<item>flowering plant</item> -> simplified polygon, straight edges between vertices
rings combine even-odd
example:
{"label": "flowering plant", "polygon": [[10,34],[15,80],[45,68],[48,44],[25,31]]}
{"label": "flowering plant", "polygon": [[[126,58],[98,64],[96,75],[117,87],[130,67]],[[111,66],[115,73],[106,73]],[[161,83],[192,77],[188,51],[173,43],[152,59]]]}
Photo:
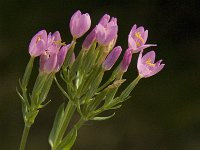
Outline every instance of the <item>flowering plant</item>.
{"label": "flowering plant", "polygon": [[[83,14],[77,10],[71,18],[69,27],[73,38],[71,42],[66,45],[62,40],[59,32],[57,31],[52,34],[48,33],[44,30],[39,31],[32,39],[29,46],[30,59],[28,63],[23,77],[20,83],[21,90],[17,92],[21,99],[23,116],[25,125],[20,146],[20,150],[24,150],[29,130],[38,114],[40,109],[47,105],[46,99],[54,80],[60,90],[67,100],[67,104],[61,104],[57,111],[51,132],[49,136],[49,143],[52,150],[70,150],[76,140],[79,129],[86,121],[93,120],[107,120],[115,115],[115,112],[109,116],[100,117],[99,115],[103,112],[109,110],[115,110],[120,108],[123,102],[130,98],[130,94],[138,83],[140,79],[152,76],[159,72],[165,65],[161,64],[161,60],[155,63],[155,51],[150,51],[143,56],[144,49],[151,46],[157,46],[154,44],[145,44],[148,36],[148,30],[144,30],[144,27],[138,27],[134,25],[131,30],[128,37],[128,47],[121,61],[114,70],[109,78],[106,82],[102,81],[104,74],[114,66],[122,52],[121,46],[115,46],[118,35],[118,31],[117,18],[112,17],[111,20],[109,15],[104,15],[96,26],[87,36],[83,42],[82,47],[77,56],[75,57],[76,42],[78,38],[82,37],[89,29],[91,25],[91,20],[89,14]],[[119,88],[125,81],[123,78],[124,73],[127,71],[132,59],[132,54],[140,52],[137,63],[138,75],[121,93],[116,94]],[[27,88],[36,56],[40,57],[39,72],[32,91]],[[68,126],[72,117],[76,111],[81,115],[77,123],[67,132]],[[59,71],[63,84],[58,83],[56,75]],[[60,86],[64,84],[66,86]]]}

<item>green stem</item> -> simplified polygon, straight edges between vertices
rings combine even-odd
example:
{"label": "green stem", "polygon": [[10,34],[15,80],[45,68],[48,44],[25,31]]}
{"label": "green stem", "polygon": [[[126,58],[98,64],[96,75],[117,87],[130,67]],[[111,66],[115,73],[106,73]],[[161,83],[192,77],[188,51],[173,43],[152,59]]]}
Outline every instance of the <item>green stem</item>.
{"label": "green stem", "polygon": [[19,150],[24,150],[25,148],[26,143],[29,132],[30,128],[30,126],[26,126],[25,124],[24,128],[23,133],[21,140],[20,146]]}
{"label": "green stem", "polygon": [[78,131],[80,128],[86,121],[85,119],[81,118],[76,124],[75,126]]}
{"label": "green stem", "polygon": [[52,149],[56,148],[56,147],[61,141],[64,135],[70,121],[72,116],[73,116],[74,113],[76,108],[74,104],[70,101],[69,100],[67,107],[66,107],[64,115],[63,120],[61,123],[60,127],[55,138],[54,148],[53,146]]}

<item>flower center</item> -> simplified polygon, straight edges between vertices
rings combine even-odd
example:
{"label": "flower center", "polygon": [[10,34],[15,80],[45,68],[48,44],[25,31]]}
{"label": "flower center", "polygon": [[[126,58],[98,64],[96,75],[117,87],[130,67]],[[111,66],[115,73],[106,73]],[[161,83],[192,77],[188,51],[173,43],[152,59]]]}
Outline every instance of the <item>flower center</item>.
{"label": "flower center", "polygon": [[36,43],[37,43],[41,40],[41,36],[40,34],[37,38]]}
{"label": "flower center", "polygon": [[145,63],[149,66],[152,67],[155,67],[155,64],[152,63],[150,57],[148,60],[147,59]]}
{"label": "flower center", "polygon": [[56,41],[54,41],[54,43],[61,46],[65,46],[66,45],[65,42],[63,42],[60,40]]}
{"label": "flower center", "polygon": [[137,41],[136,40],[136,44],[138,47],[141,46],[141,43],[139,42],[140,41],[143,43],[145,43],[143,38],[141,36],[140,32],[136,32],[135,34],[135,38],[136,37],[139,41]]}

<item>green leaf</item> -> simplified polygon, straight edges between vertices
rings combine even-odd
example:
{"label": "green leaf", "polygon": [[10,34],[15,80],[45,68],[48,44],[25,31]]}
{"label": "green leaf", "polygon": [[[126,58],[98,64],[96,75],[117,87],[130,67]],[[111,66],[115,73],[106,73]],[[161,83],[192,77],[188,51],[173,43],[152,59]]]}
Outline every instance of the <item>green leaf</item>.
{"label": "green leaf", "polygon": [[90,120],[100,121],[107,120],[111,118],[116,114],[114,112],[112,115],[105,117],[95,117],[92,119]]}
{"label": "green leaf", "polygon": [[118,106],[114,106],[108,109],[117,109],[121,108],[122,105],[116,105]]}
{"label": "green leaf", "polygon": [[48,101],[44,104],[40,104],[38,108],[43,108],[48,105],[51,101],[50,99],[49,101]]}
{"label": "green leaf", "polygon": [[77,130],[75,126],[67,135],[62,141],[59,145],[57,149],[62,150],[70,150],[71,148],[74,144],[77,137]]}
{"label": "green leaf", "polygon": [[66,91],[65,93],[65,91],[62,87],[57,80],[56,76],[54,79],[58,87],[63,94],[67,99],[71,101],[70,97]]}
{"label": "green leaf", "polygon": [[54,146],[55,138],[58,128],[59,124],[63,117],[64,113],[64,103],[60,105],[57,111],[53,125],[52,129],[49,136],[49,142],[52,148]]}

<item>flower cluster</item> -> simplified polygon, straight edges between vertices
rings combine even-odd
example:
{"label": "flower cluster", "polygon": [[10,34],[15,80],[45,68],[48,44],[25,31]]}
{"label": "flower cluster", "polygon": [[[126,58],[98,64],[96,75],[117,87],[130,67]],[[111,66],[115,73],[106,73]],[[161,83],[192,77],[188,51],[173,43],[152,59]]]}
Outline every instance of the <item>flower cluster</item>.
{"label": "flower cluster", "polygon": [[[120,108],[123,102],[129,98],[131,93],[141,78],[147,78],[154,75],[163,69],[164,65],[161,60],[155,62],[155,51],[150,51],[143,55],[145,49],[152,46],[156,46],[156,44],[146,44],[148,36],[148,30],[146,30],[141,26],[133,25],[133,26],[128,36],[128,43],[125,53],[123,51],[121,46],[115,46],[118,35],[118,29],[117,18],[111,17],[107,14],[102,17],[98,23],[89,33],[84,40],[80,49],[76,57],[74,52],[76,48],[77,39],[82,37],[86,33],[88,32],[91,26],[91,19],[88,13],[82,14],[79,10],[72,15],[69,26],[72,37],[72,41],[67,45],[62,41],[60,33],[57,31],[52,34],[48,33],[44,30],[39,31],[32,39],[29,46],[29,53],[31,57],[24,74],[21,85],[21,89],[22,93],[17,92],[22,100],[23,113],[25,125],[29,127],[33,124],[40,108],[44,107],[43,103],[45,100],[54,79],[58,87],[67,99],[69,100],[65,109],[64,104],[60,105],[56,115],[54,123],[49,138],[49,142],[51,146],[52,150],[70,149],[76,139],[78,130],[85,121],[92,120],[105,120],[115,116],[113,115],[105,117],[98,117],[98,115],[107,110],[114,110]],[[132,55],[140,52],[137,63],[138,75],[121,93],[117,94],[119,87],[126,81],[123,78],[123,74],[127,71],[132,60]],[[40,56],[40,62],[39,73],[33,88],[31,94],[27,93],[27,87],[32,70],[34,58]],[[80,119],[73,127],[68,134],[65,133],[71,118],[76,110],[80,115]],[[65,83],[64,89],[59,83],[55,75],[59,70],[64,85]],[[104,73],[110,70],[113,70],[111,75],[107,81],[103,82]],[[124,53],[121,61],[120,58],[121,53]],[[118,65],[115,64],[119,61]]]}
{"label": "flower cluster", "polygon": [[[54,34],[49,33],[48,36],[45,30],[40,31],[33,37],[29,46],[29,52],[32,57],[40,56],[40,70],[46,73],[50,73],[54,71],[57,72],[61,67],[63,63],[68,50],[70,48],[70,44],[66,45],[62,42],[60,34],[57,30]],[[113,48],[117,39],[118,27],[117,22],[117,18],[112,17],[111,20],[109,15],[105,14],[100,20],[96,26],[88,35],[85,39],[82,45],[83,49],[89,49],[93,43],[97,42],[101,46],[108,46],[111,48]],[[148,30],[145,30],[142,26],[137,28],[136,23],[132,28],[128,36],[128,48],[125,53],[122,61],[120,65],[121,71],[126,72],[130,63],[132,58],[132,54],[138,52],[142,53],[144,49],[152,46],[156,46],[156,44],[146,44],[148,36]],[[79,10],[71,17],[70,24],[70,30],[74,40],[84,35],[89,29],[91,25],[91,21],[90,17],[88,13],[82,14]],[[138,59],[138,71],[141,77],[148,77],[153,75],[160,71],[163,68],[164,64],[160,65],[161,60],[155,64],[153,64],[155,57],[155,53],[151,52],[152,55],[146,54],[144,59],[149,56],[148,60],[144,63],[141,59],[142,59],[141,53]],[[110,53],[105,60],[102,65],[105,70],[110,70],[119,57],[123,49],[119,46],[117,46]],[[75,55],[73,53],[72,57]]]}
{"label": "flower cluster", "polygon": [[29,46],[29,52],[32,57],[35,57],[40,56],[40,71],[41,71],[48,74],[54,71],[57,72],[58,72],[63,63],[68,50],[70,46],[70,44],[68,45],[64,45],[66,44],[62,43],[61,37],[59,32],[57,31],[52,34],[51,35],[51,31],[47,36],[47,34],[46,30],[41,30],[43,31],[39,31],[32,39]]}

